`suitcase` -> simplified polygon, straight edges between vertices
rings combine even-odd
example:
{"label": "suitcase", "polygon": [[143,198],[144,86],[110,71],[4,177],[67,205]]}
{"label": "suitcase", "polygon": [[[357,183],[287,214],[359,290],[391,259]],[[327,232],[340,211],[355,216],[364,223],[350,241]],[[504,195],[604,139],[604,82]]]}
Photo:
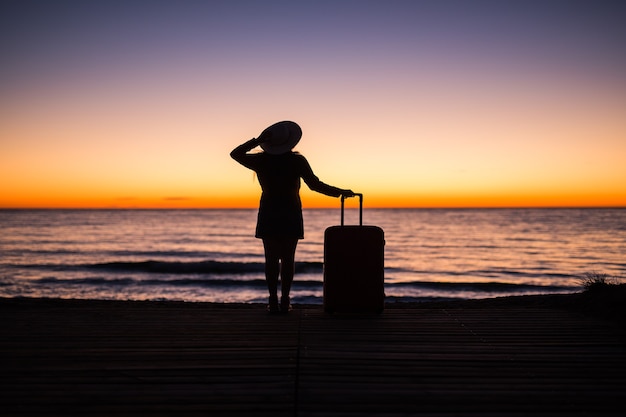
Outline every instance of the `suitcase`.
{"label": "suitcase", "polygon": [[363,198],[362,194],[355,194],[359,199],[359,225],[344,225],[344,201],[345,197],[341,196],[341,225],[327,228],[324,235],[323,303],[325,311],[330,313],[337,312],[368,312],[381,313],[384,309],[384,231],[378,226],[363,226],[362,219]]}

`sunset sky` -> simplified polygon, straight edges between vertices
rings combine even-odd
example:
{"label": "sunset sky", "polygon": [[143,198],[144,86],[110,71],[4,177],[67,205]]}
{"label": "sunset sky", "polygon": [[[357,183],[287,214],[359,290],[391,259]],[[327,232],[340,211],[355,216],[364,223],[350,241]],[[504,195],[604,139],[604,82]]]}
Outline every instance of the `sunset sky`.
{"label": "sunset sky", "polygon": [[[626,206],[626,1],[340,1],[135,1],[15,1],[0,2],[0,207],[256,207],[260,191],[252,172],[232,161],[228,152],[276,121],[293,120],[301,125],[304,136],[296,149],[307,157],[317,175],[326,183],[364,193],[366,207]],[[336,199],[313,194],[303,185],[304,207],[337,207]]]}

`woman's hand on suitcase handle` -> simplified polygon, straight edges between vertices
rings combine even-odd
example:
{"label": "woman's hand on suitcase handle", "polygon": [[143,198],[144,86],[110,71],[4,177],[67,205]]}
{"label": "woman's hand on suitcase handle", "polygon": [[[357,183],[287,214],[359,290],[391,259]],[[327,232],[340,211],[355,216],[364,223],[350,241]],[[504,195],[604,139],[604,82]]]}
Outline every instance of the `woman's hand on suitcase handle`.
{"label": "woman's hand on suitcase handle", "polygon": [[353,191],[348,189],[344,189],[343,191],[342,189],[341,195],[342,197],[347,198],[353,197],[356,195]]}

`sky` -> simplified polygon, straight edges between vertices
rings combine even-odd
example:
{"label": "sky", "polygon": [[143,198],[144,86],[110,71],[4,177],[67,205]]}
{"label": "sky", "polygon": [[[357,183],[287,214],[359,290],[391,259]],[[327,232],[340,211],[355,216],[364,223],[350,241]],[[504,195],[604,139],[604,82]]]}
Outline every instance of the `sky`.
{"label": "sky", "polygon": [[[626,206],[626,24],[626,3],[617,1],[419,1],[325,1],[168,1],[154,0],[60,1],[3,0],[0,7],[0,208],[170,208],[257,207],[260,188],[253,173],[228,157],[231,150],[279,120],[294,120],[304,132],[296,150],[304,155],[321,181],[364,194],[364,207],[507,207]],[[336,199],[311,192],[303,185],[303,207],[338,207]]]}

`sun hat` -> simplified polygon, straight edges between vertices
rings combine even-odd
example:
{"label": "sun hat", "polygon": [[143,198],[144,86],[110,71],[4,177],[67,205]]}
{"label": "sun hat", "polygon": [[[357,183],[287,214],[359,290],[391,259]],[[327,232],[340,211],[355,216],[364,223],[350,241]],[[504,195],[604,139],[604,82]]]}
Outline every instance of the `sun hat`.
{"label": "sun hat", "polygon": [[260,144],[261,148],[267,153],[275,155],[287,153],[300,141],[302,135],[302,131],[300,127],[297,123],[290,121],[280,121],[266,128],[258,138],[265,141]]}

